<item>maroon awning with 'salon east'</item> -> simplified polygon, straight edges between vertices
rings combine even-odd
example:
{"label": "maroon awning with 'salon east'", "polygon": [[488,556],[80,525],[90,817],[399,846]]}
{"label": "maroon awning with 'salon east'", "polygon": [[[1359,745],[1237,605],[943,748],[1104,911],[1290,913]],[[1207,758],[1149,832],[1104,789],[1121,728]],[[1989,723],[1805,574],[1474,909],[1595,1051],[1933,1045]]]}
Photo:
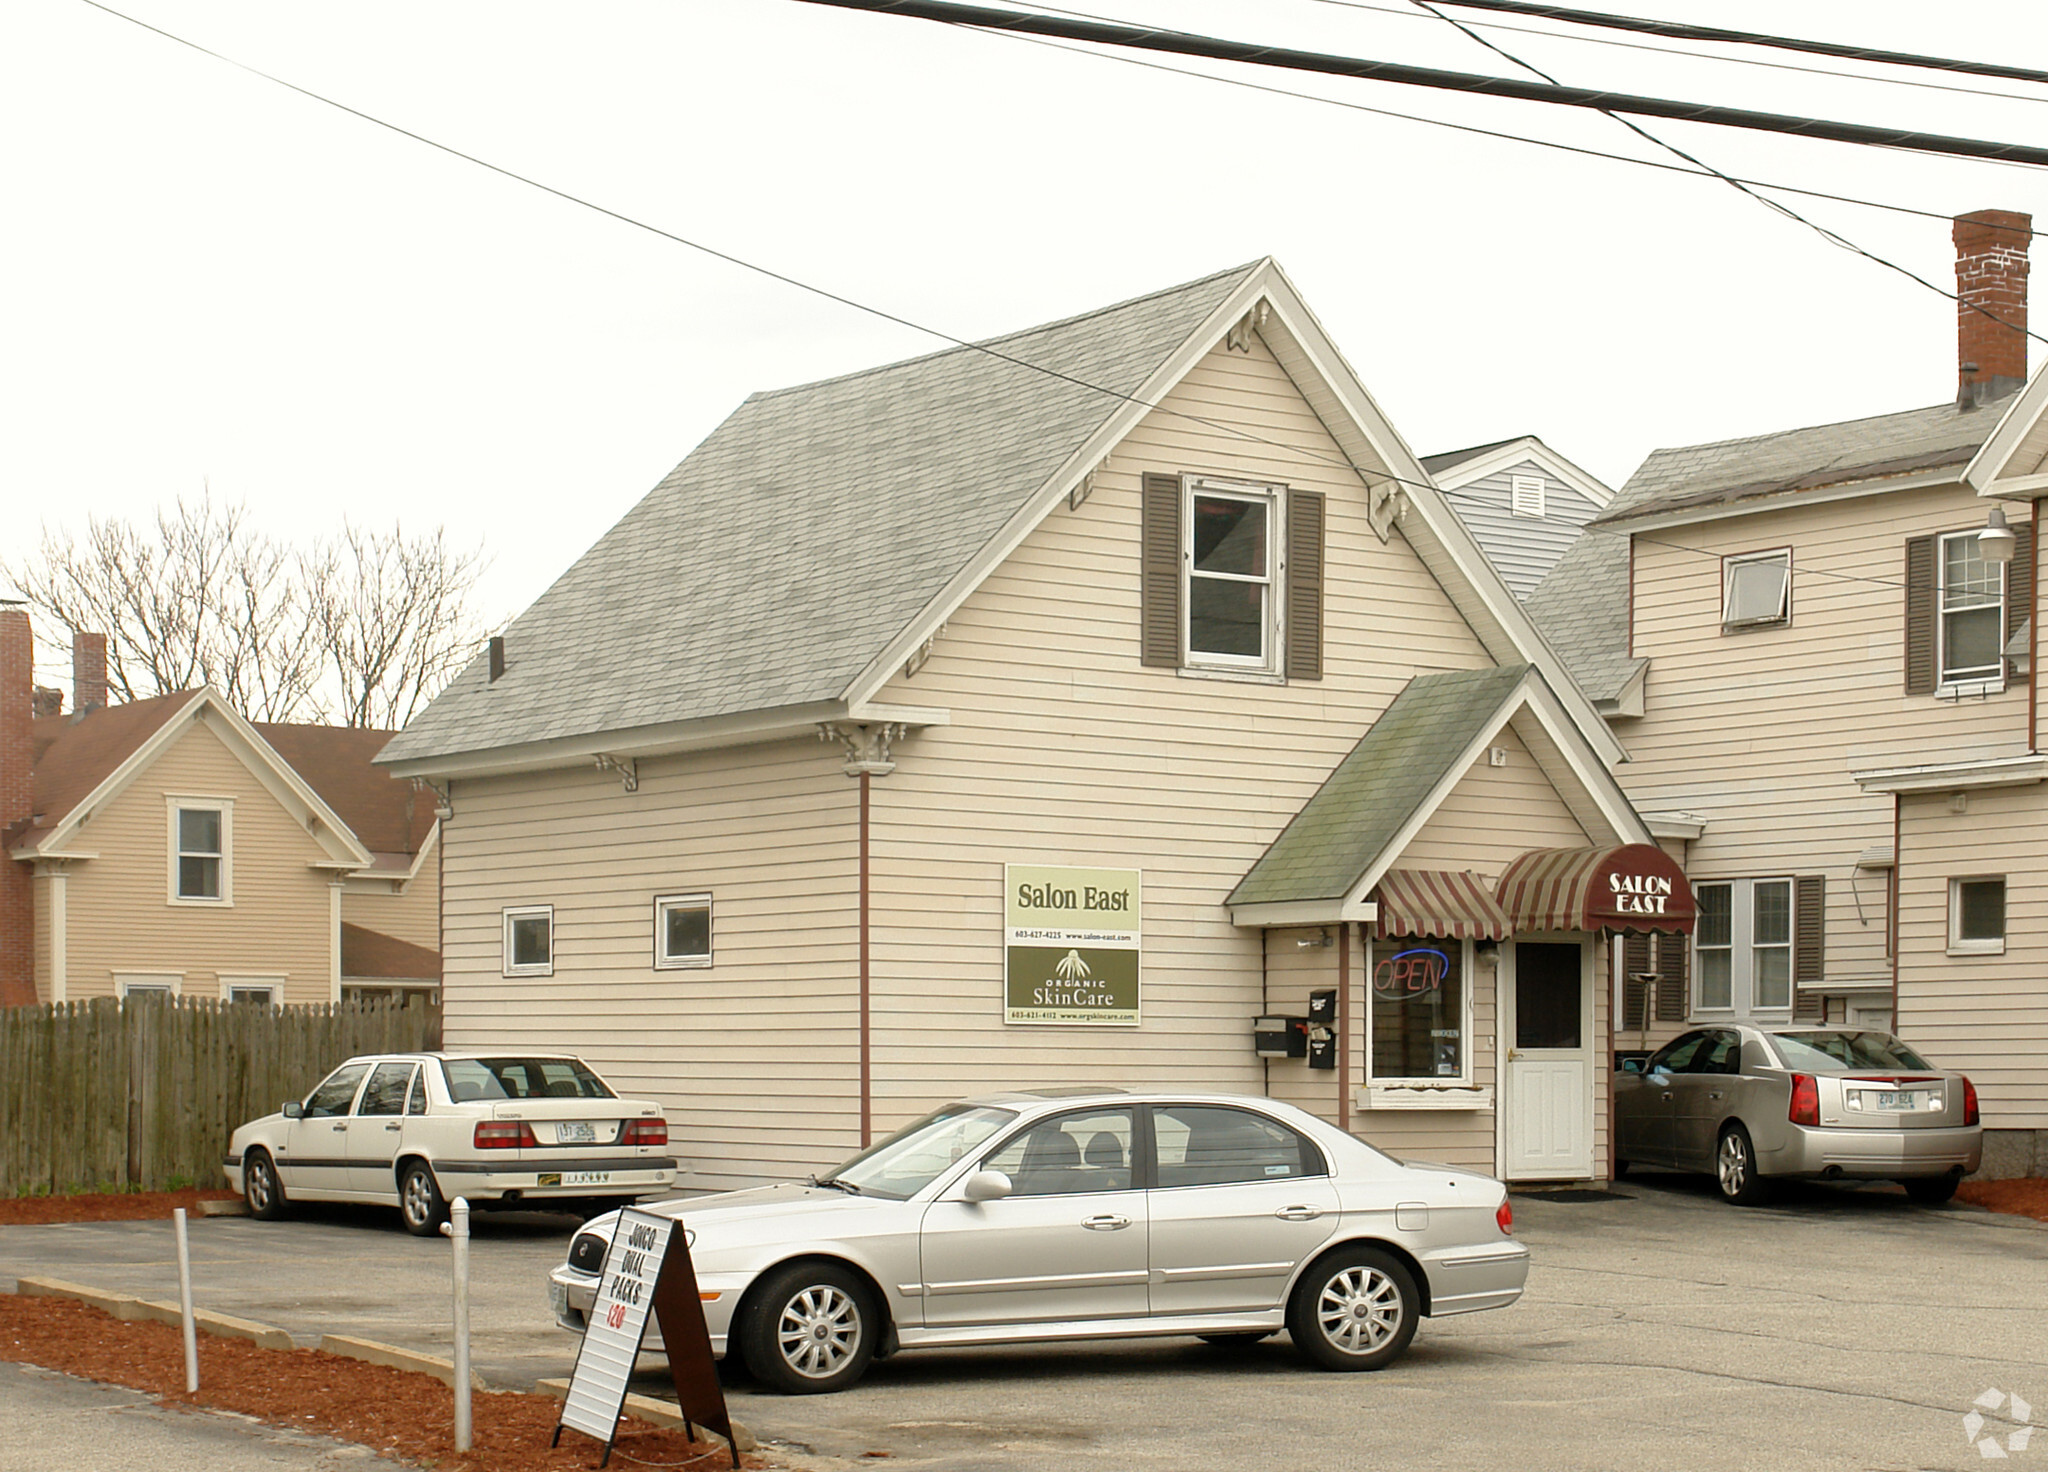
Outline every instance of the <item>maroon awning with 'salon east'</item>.
{"label": "maroon awning with 'salon east'", "polygon": [[1529,851],[1512,860],[1496,886],[1496,897],[1517,934],[1541,931],[1657,931],[1691,935],[1697,914],[1693,893],[1681,869],[1662,849],[1646,843],[1605,847]]}

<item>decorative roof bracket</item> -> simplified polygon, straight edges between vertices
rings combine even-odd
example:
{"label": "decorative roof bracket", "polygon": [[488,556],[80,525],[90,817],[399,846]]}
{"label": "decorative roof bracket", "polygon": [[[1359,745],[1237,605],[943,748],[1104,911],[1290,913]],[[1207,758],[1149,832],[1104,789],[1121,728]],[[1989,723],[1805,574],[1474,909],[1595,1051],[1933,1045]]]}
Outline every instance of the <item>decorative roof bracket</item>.
{"label": "decorative roof bracket", "polygon": [[1255,304],[1230,330],[1226,339],[1228,349],[1249,354],[1252,349],[1252,339],[1257,330],[1266,322],[1270,313],[1270,304],[1264,299]]}
{"label": "decorative roof bracket", "polygon": [[623,789],[626,793],[637,793],[639,786],[636,758],[618,758],[601,753],[595,756],[595,766],[602,771],[614,772],[620,775]]}
{"label": "decorative roof bracket", "polygon": [[817,727],[819,739],[826,742],[837,740],[845,747],[848,757],[844,770],[848,776],[872,775],[884,776],[896,770],[891,750],[893,744],[905,735],[907,728],[903,723],[862,724],[847,722],[822,722]]}

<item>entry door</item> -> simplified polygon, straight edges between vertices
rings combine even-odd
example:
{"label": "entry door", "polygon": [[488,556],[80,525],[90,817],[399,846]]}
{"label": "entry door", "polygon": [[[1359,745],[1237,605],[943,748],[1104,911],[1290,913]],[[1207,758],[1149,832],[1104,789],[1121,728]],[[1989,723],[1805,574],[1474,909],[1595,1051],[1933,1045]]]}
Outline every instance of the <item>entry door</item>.
{"label": "entry door", "polygon": [[1502,1020],[1506,1038],[1504,1115],[1505,1155],[1503,1174],[1510,1179],[1583,1178],[1592,1176],[1591,1108],[1593,1053],[1591,1046],[1591,992],[1582,942],[1516,942],[1513,947],[1513,977],[1508,991],[1513,1015]]}

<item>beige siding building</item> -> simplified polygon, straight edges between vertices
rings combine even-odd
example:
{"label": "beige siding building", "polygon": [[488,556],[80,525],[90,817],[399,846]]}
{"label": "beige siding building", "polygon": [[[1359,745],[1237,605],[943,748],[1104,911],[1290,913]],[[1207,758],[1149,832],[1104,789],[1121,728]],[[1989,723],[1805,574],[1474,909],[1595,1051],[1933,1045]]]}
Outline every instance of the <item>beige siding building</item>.
{"label": "beige siding building", "polygon": [[[627,1092],[662,1099],[699,1188],[821,1170],[947,1100],[1006,1087],[1199,1084],[1291,1099],[1387,1148],[1538,1179],[1606,1177],[1607,933],[1631,922],[1587,908],[1508,911],[1495,882],[1531,851],[1560,852],[1585,875],[1601,863],[1669,865],[1608,773],[1619,749],[1274,264],[1265,262],[994,342],[748,400],[388,747],[381,760],[445,795],[446,1028],[452,1046],[572,1046]],[[1502,1074],[1518,986],[1527,989],[1528,1063]],[[1443,900],[1434,908],[1389,903],[1412,889]]]}

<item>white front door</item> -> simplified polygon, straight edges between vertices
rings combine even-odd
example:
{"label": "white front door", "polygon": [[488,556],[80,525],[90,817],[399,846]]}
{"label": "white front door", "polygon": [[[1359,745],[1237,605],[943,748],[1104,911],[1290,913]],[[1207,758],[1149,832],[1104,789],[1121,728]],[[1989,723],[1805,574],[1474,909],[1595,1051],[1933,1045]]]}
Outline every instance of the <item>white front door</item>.
{"label": "white front door", "polygon": [[1512,947],[1511,973],[1502,991],[1501,1040],[1503,1044],[1502,1175],[1509,1179],[1581,1179],[1593,1176],[1592,1105],[1596,1051],[1592,1045],[1592,978],[1586,943],[1517,941]]}

